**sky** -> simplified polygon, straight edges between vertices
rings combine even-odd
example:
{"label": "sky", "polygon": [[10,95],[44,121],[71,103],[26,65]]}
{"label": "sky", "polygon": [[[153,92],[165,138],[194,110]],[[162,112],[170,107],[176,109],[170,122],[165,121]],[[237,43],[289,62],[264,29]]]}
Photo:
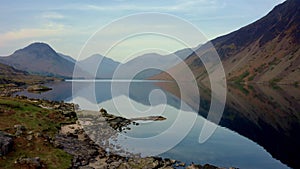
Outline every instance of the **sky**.
{"label": "sky", "polygon": [[[231,32],[249,24],[264,16],[275,6],[285,0],[180,0],[154,0],[150,1],[134,0],[86,0],[82,1],[76,0],[53,0],[49,1],[17,0],[2,0],[0,7],[0,56],[6,56],[11,54],[16,50],[22,48],[34,42],[44,42],[48,44],[58,52],[71,56],[76,59],[86,57],[94,52],[105,55],[109,49],[108,44],[115,44],[115,42],[126,39],[125,34],[119,35],[124,31],[135,30],[144,26],[143,31],[147,31],[150,27],[159,25],[164,30],[168,29],[168,35],[175,35],[178,30],[192,38],[190,45],[195,47],[203,42],[203,38],[196,39],[199,36],[187,35],[192,33],[187,28],[171,23],[168,17],[158,17],[151,20],[152,26],[146,27],[148,19],[142,15],[138,18],[126,20],[122,25],[113,23],[119,23],[129,16],[152,12],[167,14],[180,20],[184,20],[188,25],[192,25],[200,31],[207,41],[217,37]],[[145,36],[130,36],[123,47],[118,46],[119,51],[112,52],[111,57],[116,60],[122,60],[121,54],[135,46],[139,45],[141,41],[147,41],[146,45],[153,41],[149,48],[155,48],[156,51],[158,45],[171,44],[170,39],[165,37],[154,40],[157,34],[152,36],[147,35]],[[174,43],[171,47],[158,49],[167,53],[172,52],[184,47]],[[140,47],[134,51],[140,54],[144,48]],[[115,31],[106,32],[102,29],[113,30]],[[91,50],[85,54],[81,52]],[[93,42],[89,41],[94,38]],[[132,53],[127,55],[135,55]]]}

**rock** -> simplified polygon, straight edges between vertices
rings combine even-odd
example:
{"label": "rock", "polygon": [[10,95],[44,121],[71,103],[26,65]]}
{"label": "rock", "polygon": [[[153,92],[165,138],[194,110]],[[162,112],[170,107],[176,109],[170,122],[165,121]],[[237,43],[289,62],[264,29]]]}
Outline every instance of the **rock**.
{"label": "rock", "polygon": [[15,135],[18,136],[22,135],[25,130],[26,130],[25,126],[21,125],[17,124],[19,125],[14,125],[14,127],[16,130],[16,131]]}
{"label": "rock", "polygon": [[170,160],[172,164],[175,164],[177,161],[173,159]]}
{"label": "rock", "polygon": [[201,165],[198,165],[192,164],[188,166],[184,169],[203,169]]}
{"label": "rock", "polygon": [[93,167],[87,166],[81,166],[77,169],[95,169]]}
{"label": "rock", "polygon": [[152,166],[153,168],[157,168],[159,165],[159,161],[155,160],[154,162],[153,160]]}
{"label": "rock", "polygon": [[31,141],[33,138],[33,136],[31,135],[29,135],[25,138],[29,141]]}
{"label": "rock", "polygon": [[101,112],[103,115],[107,115],[107,111],[104,109],[102,108],[98,111]]}
{"label": "rock", "polygon": [[37,138],[42,136],[42,134],[38,132],[33,134],[35,135],[34,136]]}
{"label": "rock", "polygon": [[166,118],[162,116],[145,116],[147,117],[142,117],[132,118],[129,120],[134,121],[139,121],[137,120],[144,121],[161,121],[166,120]]}
{"label": "rock", "polygon": [[53,106],[55,110],[56,109],[59,109],[61,106],[58,104],[57,104]]}
{"label": "rock", "polygon": [[29,92],[41,92],[51,90],[53,89],[45,86],[39,85],[34,85],[27,88],[28,93]]}
{"label": "rock", "polygon": [[12,136],[11,136],[7,133],[0,131],[0,156],[4,156],[5,155],[11,151],[13,146],[13,140]]}
{"label": "rock", "polygon": [[14,127],[15,129],[25,131],[26,129],[26,127],[22,125],[16,124],[18,125],[14,125]]}
{"label": "rock", "polygon": [[121,162],[117,161],[113,161],[115,162],[110,163],[109,168],[118,168],[121,164]]}
{"label": "rock", "polygon": [[178,166],[185,167],[186,164],[183,162],[182,162],[178,164]]}
{"label": "rock", "polygon": [[[61,134],[57,134],[55,138],[54,145],[55,147],[63,149],[65,151],[73,156],[74,156],[74,158],[72,162],[72,166],[76,168],[80,166],[85,166],[87,165],[94,159],[99,155],[99,148],[95,144],[91,144],[90,140],[80,140],[77,138],[79,136],[72,133],[74,136],[67,135]],[[78,136],[77,137],[73,137],[76,136]]]}
{"label": "rock", "polygon": [[62,112],[65,117],[74,118],[78,115],[75,114],[77,113],[73,111],[64,111]]}
{"label": "rock", "polygon": [[173,167],[169,166],[165,167],[162,168],[164,169],[175,169]]}
{"label": "rock", "polygon": [[42,168],[43,166],[41,162],[39,157],[30,158],[26,158],[22,157],[18,159],[17,160],[15,163],[23,166],[23,167],[20,168]]}
{"label": "rock", "polygon": [[173,162],[173,160],[167,158],[163,160],[164,162],[164,166],[170,166],[174,164],[176,162]]}
{"label": "rock", "polygon": [[218,167],[208,164],[205,164],[203,167],[203,169],[218,169]]}

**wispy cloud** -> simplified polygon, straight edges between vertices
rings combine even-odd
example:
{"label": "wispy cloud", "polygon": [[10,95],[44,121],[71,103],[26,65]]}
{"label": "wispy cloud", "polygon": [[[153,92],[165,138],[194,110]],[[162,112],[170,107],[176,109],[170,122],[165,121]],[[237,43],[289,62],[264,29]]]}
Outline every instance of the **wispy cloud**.
{"label": "wispy cloud", "polygon": [[55,12],[47,12],[43,14],[42,13],[42,18],[51,19],[61,19],[65,18],[65,16],[59,13]]}
{"label": "wispy cloud", "polygon": [[221,7],[225,4],[223,3],[217,3],[217,0],[191,0],[187,1],[179,1],[175,4],[165,5],[146,5],[148,6],[141,4],[130,4],[110,5],[101,6],[99,5],[86,5],[80,8],[83,9],[88,10],[109,11],[120,11],[124,10],[137,11],[158,11],[173,12],[188,11],[191,9],[195,9],[200,7],[203,8],[217,8]]}
{"label": "wispy cloud", "polygon": [[56,24],[50,23],[41,28],[25,28],[17,30],[11,31],[1,34],[0,35],[0,46],[2,46],[10,42],[25,39],[35,38],[44,37],[48,37],[62,34],[64,30],[64,27],[65,26]]}

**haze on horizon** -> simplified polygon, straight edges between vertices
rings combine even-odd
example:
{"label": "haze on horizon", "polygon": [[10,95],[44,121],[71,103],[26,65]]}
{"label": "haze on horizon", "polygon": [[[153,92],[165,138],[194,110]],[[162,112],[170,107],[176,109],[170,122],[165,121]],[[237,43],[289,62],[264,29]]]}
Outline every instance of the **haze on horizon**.
{"label": "haze on horizon", "polygon": [[[33,42],[44,42],[49,44],[57,51],[64,54],[72,56],[76,59],[81,49],[90,36],[102,27],[121,17],[138,13],[151,12],[167,13],[183,19],[194,25],[210,40],[214,38],[236,30],[260,18],[268,13],[276,5],[283,2],[283,0],[267,0],[263,1],[255,0],[247,0],[243,1],[235,0],[191,0],[185,1],[181,0],[173,1],[152,1],[142,2],[137,0],[131,1],[122,0],[108,1],[94,1],[90,0],[84,1],[62,1],[58,0],[50,1],[37,1],[29,0],[23,1],[19,0],[15,1],[3,0],[0,9],[0,21],[1,25],[0,32],[0,56],[6,56],[11,54],[16,50],[24,47]],[[137,23],[127,24],[125,29],[131,29],[141,22]],[[174,45],[174,47],[169,49],[169,52],[173,52],[182,48],[182,47]],[[117,53],[112,59],[116,60],[120,60]],[[195,47],[201,43],[195,40]],[[115,34],[108,36],[113,39]]]}

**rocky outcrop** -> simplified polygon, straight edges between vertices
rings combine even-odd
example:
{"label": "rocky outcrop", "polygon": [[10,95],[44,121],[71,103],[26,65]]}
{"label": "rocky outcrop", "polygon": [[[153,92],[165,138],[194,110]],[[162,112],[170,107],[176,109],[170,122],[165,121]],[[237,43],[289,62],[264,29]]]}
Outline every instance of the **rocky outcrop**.
{"label": "rocky outcrop", "polygon": [[18,125],[14,125],[15,130],[16,128],[15,136],[19,136],[23,134],[24,130],[25,132],[26,130],[25,126],[17,124]]}
{"label": "rocky outcrop", "polygon": [[11,151],[13,147],[13,137],[7,133],[6,133],[2,131],[0,131],[0,156],[4,156],[5,155]]}
{"label": "rocky outcrop", "polygon": [[0,96],[3,97],[9,97],[13,95],[14,93],[22,91],[23,89],[12,84],[8,84],[10,85],[5,85],[5,87],[0,88]]}
{"label": "rocky outcrop", "polygon": [[83,130],[80,125],[76,124],[69,125],[63,126],[61,132],[55,137],[54,146],[62,149],[73,156],[72,164],[72,168],[87,168],[91,169],[96,168],[163,168],[174,168],[171,166],[175,165],[176,161],[168,159],[164,159],[157,157],[148,157],[144,158],[134,157],[129,158],[107,152],[102,148],[96,144],[87,136]]}
{"label": "rocky outcrop", "polygon": [[129,120],[134,121],[161,121],[166,120],[166,118],[162,116],[145,116],[147,117],[142,117],[132,118]]}
{"label": "rocky outcrop", "polygon": [[40,85],[32,85],[33,86],[29,86],[27,89],[27,91],[32,92],[43,92],[48,91],[53,89],[51,88],[46,86]]}
{"label": "rocky outcrop", "polygon": [[39,169],[46,168],[44,164],[41,161],[39,157],[29,158],[25,157],[22,157],[18,158],[15,162],[15,164],[21,168]]}
{"label": "rocky outcrop", "polygon": [[[129,152],[113,152],[109,144],[102,145],[102,143],[109,139],[114,139],[117,132],[123,132],[131,129],[127,127],[129,124],[133,124],[137,125],[138,123],[132,121],[132,119],[128,119],[110,114],[109,114],[102,108],[100,112],[90,111],[81,111],[77,112],[79,121],[75,124],[70,124],[61,127],[61,132],[55,136],[54,146],[62,149],[73,156],[72,164],[72,168],[88,169],[101,168],[105,169],[116,168],[124,169],[139,168],[146,168],[153,169],[151,168],[169,169],[181,167],[185,167],[189,169],[216,169],[219,167],[207,164],[203,166],[194,164],[187,165],[182,162],[170,159],[164,159],[160,157],[143,157],[133,154],[129,154],[126,157],[121,155]],[[101,132],[95,132],[101,128]],[[106,149],[102,148],[106,146]]]}

